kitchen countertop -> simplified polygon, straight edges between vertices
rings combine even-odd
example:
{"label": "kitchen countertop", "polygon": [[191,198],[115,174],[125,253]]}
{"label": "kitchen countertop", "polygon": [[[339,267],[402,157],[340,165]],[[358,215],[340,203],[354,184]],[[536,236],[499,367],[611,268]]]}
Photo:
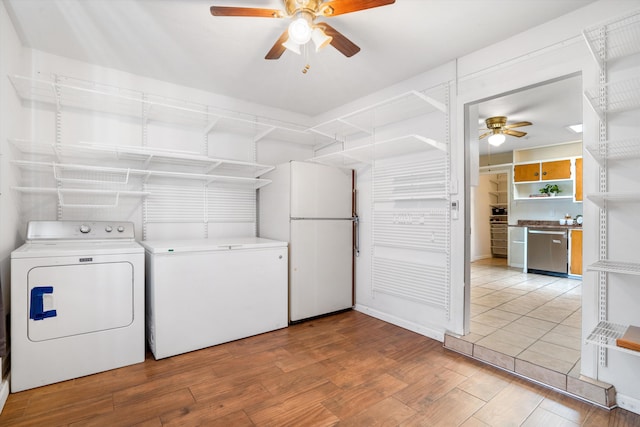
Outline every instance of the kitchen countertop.
{"label": "kitchen countertop", "polygon": [[560,225],[558,220],[518,220],[517,225],[511,225],[519,227],[552,228],[559,229],[557,228],[566,229],[582,229],[582,224],[576,224],[574,220],[574,225]]}

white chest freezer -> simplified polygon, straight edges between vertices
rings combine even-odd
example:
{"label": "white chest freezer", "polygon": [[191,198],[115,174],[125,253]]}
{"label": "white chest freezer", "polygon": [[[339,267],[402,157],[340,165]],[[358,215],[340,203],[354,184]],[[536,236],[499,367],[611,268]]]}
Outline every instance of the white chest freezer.
{"label": "white chest freezer", "polygon": [[146,251],[146,283],[147,339],[155,358],[159,359],[286,327],[288,323],[288,298],[287,275],[288,267],[287,242],[251,237],[249,238],[141,241]]}

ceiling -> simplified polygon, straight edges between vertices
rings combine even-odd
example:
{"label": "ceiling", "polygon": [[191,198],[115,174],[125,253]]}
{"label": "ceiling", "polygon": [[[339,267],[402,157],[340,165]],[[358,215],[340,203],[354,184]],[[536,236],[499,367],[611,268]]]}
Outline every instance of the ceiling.
{"label": "ceiling", "polygon": [[[289,23],[286,19],[234,17],[213,17],[209,11],[210,5],[275,8],[283,8],[280,0],[3,0],[24,45],[46,52],[128,72],[304,114],[313,117],[348,102],[438,66],[587,5],[594,0],[397,0],[395,4],[329,18],[327,22],[362,48],[353,58],[347,58],[331,47],[299,56],[287,51],[279,60],[268,61],[263,58]],[[534,121],[530,137],[547,129],[527,105],[533,99],[529,98],[515,104],[498,108],[499,99],[482,106],[509,115],[509,119]],[[311,67],[307,73],[301,73],[307,62]]]}

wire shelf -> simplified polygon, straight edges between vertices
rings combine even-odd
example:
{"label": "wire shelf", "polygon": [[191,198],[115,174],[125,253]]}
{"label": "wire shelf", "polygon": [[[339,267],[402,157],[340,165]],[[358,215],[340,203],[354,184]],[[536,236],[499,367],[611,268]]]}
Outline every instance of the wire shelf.
{"label": "wire shelf", "polygon": [[267,179],[233,176],[164,171],[144,170],[125,168],[113,168],[87,165],[65,164],[53,162],[45,162],[14,160],[13,164],[25,169],[51,172],[54,179],[59,182],[69,182],[77,184],[92,184],[98,186],[109,187],[130,184],[130,177],[142,177],[145,183],[154,178],[166,178],[182,180],[193,180],[211,184],[257,189],[272,182]]}
{"label": "wire shelf", "polygon": [[[151,175],[168,171],[155,169],[176,166],[194,169],[202,175],[207,175],[213,171],[225,176],[234,176],[244,178],[254,178],[272,170],[273,166],[241,161],[225,159],[216,159],[193,152],[180,152],[142,147],[105,145],[86,143],[75,145],[62,145],[30,143],[24,140],[13,140],[11,141],[22,153],[34,153],[54,157],[54,159],[76,159],[91,160],[101,163],[110,160],[116,162],[128,161],[138,169],[149,171]],[[124,168],[111,168],[111,170],[122,170]],[[85,166],[94,170],[96,166]],[[76,168],[81,168],[81,165],[72,165]],[[177,174],[175,177],[180,178]]]}
{"label": "wire shelf", "polygon": [[605,160],[617,160],[636,159],[640,158],[640,138],[636,138],[634,139],[604,141],[599,147],[594,145],[585,147],[586,149],[595,160],[601,165],[603,165]]}
{"label": "wire shelf", "polygon": [[627,111],[640,108],[640,78],[633,78],[626,80],[608,83],[604,85],[607,95],[607,100],[605,105],[600,105],[600,90],[596,89],[585,92],[586,98],[593,109],[602,120],[604,113],[613,113]]}
{"label": "wire shelf", "polygon": [[625,262],[621,262],[606,260],[601,260],[587,266],[587,271],[599,271],[604,272],[624,274],[631,275],[640,275],[640,264],[636,263]]}
{"label": "wire shelf", "polygon": [[595,345],[638,356],[640,356],[640,352],[617,346],[616,341],[617,339],[622,337],[626,331],[628,327],[624,325],[617,324],[601,320],[585,340],[587,343]]}
{"label": "wire shelf", "polygon": [[640,12],[636,11],[630,15],[620,19],[601,25],[587,29],[582,33],[597,63],[603,68],[605,61],[627,56],[640,52]]}
{"label": "wire shelf", "polygon": [[438,111],[444,114],[449,110],[445,100],[446,88],[444,85],[425,92],[410,91],[317,125],[309,130],[335,140],[343,142],[372,135],[375,129],[394,123]]}
{"label": "wire shelf", "polygon": [[174,124],[202,129],[208,132],[217,127],[223,130],[231,130],[253,135],[255,142],[275,130],[292,134],[291,138],[295,138],[310,143],[314,142],[313,134],[305,126],[218,108],[211,106],[113,86],[62,76],[56,76],[51,80],[45,80],[16,75],[8,76],[19,97],[25,100],[56,105],[59,108],[72,108]]}
{"label": "wire shelf", "polygon": [[12,187],[12,189],[26,194],[36,194],[51,195],[57,197],[61,206],[67,208],[94,208],[98,209],[107,208],[114,208],[118,207],[121,197],[131,197],[142,198],[146,197],[151,193],[144,191],[127,191],[96,189],[56,188],[34,187]]}
{"label": "wire shelf", "polygon": [[414,154],[435,149],[441,151],[446,151],[446,144],[434,140],[421,135],[412,134],[393,138],[344,150],[315,157],[309,160],[314,162],[339,166],[362,164],[372,164],[374,161],[384,159],[406,155]]}

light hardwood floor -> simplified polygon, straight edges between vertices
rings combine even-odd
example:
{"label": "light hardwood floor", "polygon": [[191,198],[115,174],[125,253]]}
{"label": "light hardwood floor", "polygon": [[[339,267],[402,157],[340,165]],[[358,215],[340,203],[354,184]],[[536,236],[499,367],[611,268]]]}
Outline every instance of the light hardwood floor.
{"label": "light hardwood floor", "polygon": [[157,361],[149,355],[144,363],[10,395],[0,419],[1,426],[173,426],[333,426],[546,426],[640,426],[640,416],[618,409],[610,412],[531,383],[443,348],[441,343],[354,311],[296,325],[285,329]]}

